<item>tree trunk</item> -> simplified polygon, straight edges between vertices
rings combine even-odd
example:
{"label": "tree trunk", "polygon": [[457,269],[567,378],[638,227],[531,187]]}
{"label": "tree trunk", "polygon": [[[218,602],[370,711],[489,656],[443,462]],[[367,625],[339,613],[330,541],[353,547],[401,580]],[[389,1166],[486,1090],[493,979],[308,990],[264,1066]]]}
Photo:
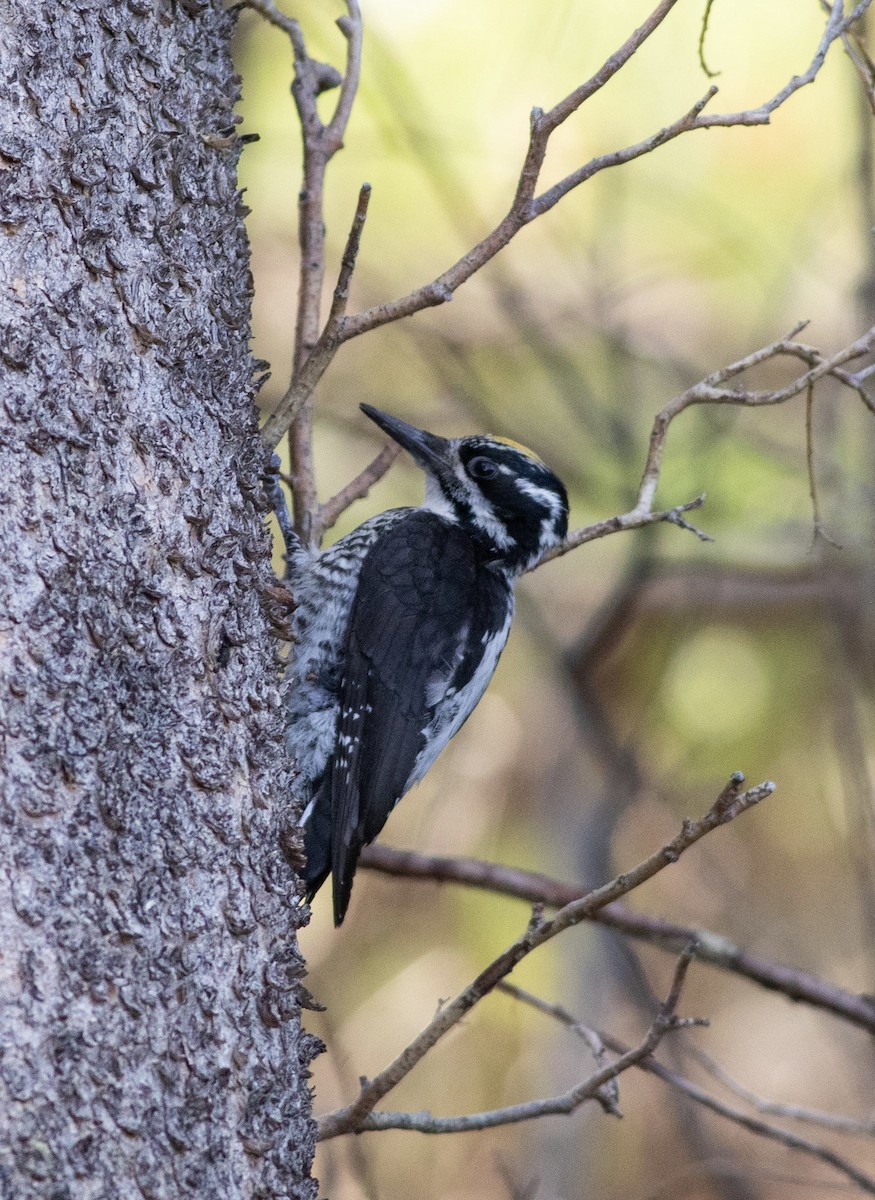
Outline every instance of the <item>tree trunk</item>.
{"label": "tree trunk", "polygon": [[296,879],[279,849],[288,785],[271,618],[276,616],[259,484],[263,463],[253,403],[247,246],[234,176],[238,151],[232,108],[238,92],[227,49],[234,20],[216,0],[15,0],[0,7],[0,156],[2,421],[0,425],[0,739],[3,773],[0,831],[0,1198],[61,1200],[312,1197],[313,1137],[305,1070],[316,1043],[301,1031]]}

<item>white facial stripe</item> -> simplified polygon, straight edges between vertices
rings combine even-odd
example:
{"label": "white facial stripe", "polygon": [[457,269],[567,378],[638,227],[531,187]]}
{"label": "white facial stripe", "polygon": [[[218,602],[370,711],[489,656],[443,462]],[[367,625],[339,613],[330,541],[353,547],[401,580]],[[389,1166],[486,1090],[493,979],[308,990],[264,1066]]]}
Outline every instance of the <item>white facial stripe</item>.
{"label": "white facial stripe", "polygon": [[456,474],[462,485],[462,491],[465,501],[470,508],[474,522],[479,528],[485,531],[498,548],[505,549],[511,545],[511,538],[503,523],[498,520],[491,506],[476,486],[472,487],[460,462],[456,469]]}
{"label": "white facial stripe", "polygon": [[548,508],[553,516],[557,516],[563,507],[561,498],[553,489],[542,487],[530,480],[520,477],[516,481],[518,489],[535,500],[541,505]]}
{"label": "white facial stripe", "polygon": [[457,524],[458,516],[451,503],[445,495],[438,482],[431,474],[426,474],[425,500],[422,507]]}

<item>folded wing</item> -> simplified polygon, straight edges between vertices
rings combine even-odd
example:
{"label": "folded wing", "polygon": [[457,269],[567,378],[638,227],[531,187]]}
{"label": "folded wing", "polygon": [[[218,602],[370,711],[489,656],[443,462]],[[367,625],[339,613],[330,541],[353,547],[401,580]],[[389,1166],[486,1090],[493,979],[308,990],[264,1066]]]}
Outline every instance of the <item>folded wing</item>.
{"label": "folded wing", "polygon": [[[360,850],[377,836],[396,803],[414,780],[415,768],[429,737],[434,739],[434,710],[447,694],[459,694],[476,674],[484,656],[484,637],[496,604],[508,615],[509,585],[482,563],[470,538],[454,524],[426,510],[413,510],[372,547],[364,562],[347,633],[336,747],[325,783],[330,791],[331,843],[335,924],[345,915]],[[442,746],[454,730],[447,731]]]}

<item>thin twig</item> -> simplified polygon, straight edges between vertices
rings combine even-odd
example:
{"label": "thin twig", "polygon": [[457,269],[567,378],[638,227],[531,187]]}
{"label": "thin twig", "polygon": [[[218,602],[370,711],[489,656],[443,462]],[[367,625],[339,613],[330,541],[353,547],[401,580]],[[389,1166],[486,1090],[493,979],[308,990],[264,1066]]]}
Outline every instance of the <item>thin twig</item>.
{"label": "thin twig", "polygon": [[716,78],[721,72],[710,70],[706,62],[704,47],[708,29],[711,12],[714,0],[706,0],[706,4],[702,19],[698,44],[698,55],[701,68],[704,74],[709,78]]}
{"label": "thin twig", "polygon": [[875,64],[867,51],[862,38],[848,32],[844,34],[842,39],[845,50],[859,76],[863,90],[870,108],[875,116]]}
{"label": "thin twig", "polygon": [[737,1096],[753,1106],[759,1113],[810,1124],[852,1136],[875,1137],[875,1116],[865,1119],[853,1118],[834,1113],[766,1099],[746,1088],[731,1076],[716,1060],[696,1046],[685,1046],[685,1051],[709,1074]]}
{"label": "thin twig", "polygon": [[814,56],[803,74],[795,75],[778,92],[755,108],[729,113],[705,114],[703,110],[717,92],[714,87],[678,119],[636,144],[592,159],[539,195],[535,195],[550,135],[610,80],[665,20],[677,0],[664,0],[588,81],[565,97],[550,110],[534,109],[531,114],[529,143],[511,206],[505,216],[477,245],[435,279],[404,296],[343,318],[333,330],[324,329],[311,353],[307,372],[295,381],[288,403],[292,408],[302,405],[310,395],[341,345],[361,334],[450,300],[457,289],[494,257],[524,226],[553,207],[564,195],[605,169],[619,166],[649,153],[673,139],[695,129],[768,124],[773,113],[797,91],[815,80],[831,43],[845,35],[873,1],[863,0],[844,18],[841,0],[835,0]]}
{"label": "thin twig", "polygon": [[549,139],[552,133],[610,81],[626,64],[669,15],[678,0],[663,0],[649,16],[603,64],[591,78],[576,88],[549,110],[533,109],[530,115],[530,139],[511,210],[523,213],[534,198]]}
{"label": "thin twig", "polygon": [[242,0],[243,5],[258,13],[270,23],[284,31],[291,39],[296,56],[306,57],[302,32],[299,23],[294,19],[283,14],[277,7],[273,0]]}
{"label": "thin twig", "polygon": [[535,949],[640,885],[678,859],[682,853],[707,834],[751,808],[773,792],[775,784],[767,782],[741,792],[741,776],[735,775],[730,782],[733,797],[728,802],[726,788],[699,821],[685,820],[678,835],[633,869],[559,910],[552,918],[546,919],[536,910],[525,932],[479,974],[475,980],[440,1010],[422,1032],[382,1071],[373,1080],[364,1081],[359,1095],[352,1103],[322,1117],[318,1124],[317,1138],[322,1139],[357,1131],[384,1096],[396,1086],[446,1033],[452,1028],[524,958]]}
{"label": "thin twig", "polygon": [[[550,210],[566,195],[604,170],[623,165],[650,153],[678,137],[695,129],[706,127],[704,123],[703,110],[718,93],[718,87],[712,86],[691,108],[674,121],[647,137],[626,147],[596,157],[569,174],[532,201],[529,219],[542,215]],[[732,125],[759,124],[758,120],[737,119],[721,123]],[[735,114],[738,118],[750,116],[745,114]]]}
{"label": "thin twig", "polygon": [[369,491],[387,472],[401,452],[400,444],[389,442],[380,452],[358,475],[321,506],[318,516],[318,524],[322,534],[334,525],[342,513],[356,501],[365,497]]}
{"label": "thin twig", "polygon": [[639,491],[638,508],[649,509],[656,490],[662,463],[666,430],[673,419],[690,407],[705,404],[727,404],[757,407],[778,405],[802,393],[809,385],[847,363],[868,353],[875,347],[875,327],[871,328],[854,342],[832,356],[823,360],[782,388],[768,391],[745,390],[726,387],[729,382],[753,367],[786,352],[801,326],[797,326],[787,337],[749,354],[709,376],[670,401],[656,417],[651,434],[650,445]]}
{"label": "thin twig", "polygon": [[[826,1148],[733,1108],[706,1092],[696,1084],[654,1060],[652,1056],[643,1056],[635,1065],[665,1081],[699,1104],[754,1133],[816,1158],[840,1171],[870,1194],[875,1194],[875,1181],[857,1168],[845,1158]],[[577,1023],[575,1017],[560,1006],[545,1002],[520,989],[506,988],[508,992],[521,1001],[534,1007],[573,1029]],[[604,1044],[616,1053],[623,1055],[628,1052],[628,1047],[618,1039],[601,1031],[599,1036]]]}
{"label": "thin twig", "polygon": [[[321,322],[321,300],[325,266],[324,184],[327,165],[341,147],[360,79],[362,43],[362,21],[358,0],[346,0],[347,13],[336,22],[347,43],[345,70],[342,75],[333,67],[310,58],[298,23],[279,12],[272,0],[247,0],[249,5],[288,34],[292,42],[295,70],[292,91],[301,127],[303,144],[303,177],[298,196],[298,228],[300,263],[295,338],[290,388],[299,383],[303,369],[318,341]],[[282,429],[274,422],[266,442],[271,450],[290,427],[290,455],[296,532],[309,544],[312,540],[312,523],[318,507],[312,444],[312,387],[300,389],[297,401],[285,404]],[[334,113],[327,125],[320,117],[317,99],[321,93],[337,86],[340,90]]]}
{"label": "thin twig", "polygon": [[[875,1195],[875,1179],[866,1174],[840,1155],[830,1149],[736,1109],[711,1095],[702,1088],[651,1058],[636,1064],[643,1070],[655,1075],[697,1103],[751,1132],[812,1157],[831,1166],[858,1185],[866,1194]],[[615,1052],[622,1054],[626,1049],[624,1043],[610,1035],[602,1032],[603,1041]]]}
{"label": "thin twig", "polygon": [[[845,50],[859,76],[865,95],[873,114],[875,114],[875,64],[869,54],[864,43],[866,32],[865,21],[861,21],[861,35],[847,31],[841,36]],[[825,12],[829,12],[830,6],[826,0],[821,0],[821,7]]]}
{"label": "thin twig", "polygon": [[[875,1034],[875,1001],[837,986],[795,968],[748,953],[723,935],[674,923],[660,917],[635,912],[618,903],[610,903],[587,918],[673,954],[694,939],[698,944],[697,960],[742,977],[791,999],[830,1013]],[[470,858],[452,858],[395,849],[384,844],[375,844],[364,849],[358,866],[392,875],[432,882],[449,882],[502,894],[529,903],[540,902],[551,908],[561,908],[588,894],[583,886],[565,883],[542,874]]]}
{"label": "thin twig", "polygon": [[355,267],[371,195],[371,184],[363,183],[360,189],[356,208],[344,252],[342,256],[340,269],[328,320],[328,326],[335,324],[345,315],[348,303],[350,282]]}
{"label": "thin twig", "polygon": [[[606,1048],[599,1034],[594,1030],[577,1019],[566,1008],[545,1000],[503,979],[497,986],[497,990],[505,993],[535,1008],[548,1013],[563,1021],[573,1033],[587,1043],[596,1061],[600,1066],[604,1064],[606,1056]],[[619,1096],[616,1081],[612,1081],[596,1098],[610,1115],[621,1115],[618,1108]]]}
{"label": "thin twig", "polygon": [[[360,190],[354,215],[344,252],[330,310],[323,337],[330,338],[334,336],[339,325],[346,312],[350,284],[357,258],[371,194],[371,186],[367,183],[363,183]],[[271,448],[278,443],[285,431],[296,418],[306,397],[313,392],[301,386],[313,371],[311,357],[307,354],[298,365],[290,385],[262,429],[262,439],[267,447]]]}
{"label": "thin twig", "polygon": [[[853,343],[828,357],[793,340],[806,323],[802,321],[785,337],[753,352],[713,373],[673,399],[657,414],[651,431],[648,452],[635,506],[629,512],[571,532],[562,544],[545,555],[541,563],[560,556],[587,542],[614,532],[639,528],[645,525],[666,521],[681,525],[678,515],[701,505],[704,497],[673,509],[653,512],[652,505],[660,478],[668,429],[672,421],[688,408],[699,405],[721,404],[757,407],[778,405],[808,390],[817,380],[832,375],[858,392],[872,412],[875,406],[863,391],[863,379],[867,377],[868,367],[854,376],[843,369],[846,364],[875,350],[875,326],[870,329]],[[745,372],[771,359],[782,356],[801,358],[812,363],[810,369],[781,388],[769,391],[749,390],[725,386]],[[693,527],[693,532],[702,537],[702,532]]]}
{"label": "thin twig", "polygon": [[596,522],[588,526],[571,531],[560,545],[547,552],[530,570],[565,554],[582,545],[614,533],[628,531],[659,523],[671,523],[691,531],[702,541],[713,541],[712,537],[684,520],[682,514],[702,507],[706,499],[704,494],[690,501],[667,510],[657,510],[643,509],[638,506],[626,513]]}
{"label": "thin twig", "polygon": [[694,955],[693,949],[687,949],[680,956],[674,974],[669,994],[642,1041],[637,1047],[627,1049],[613,1062],[600,1067],[581,1083],[561,1095],[545,1099],[533,1100],[502,1108],[459,1116],[439,1117],[427,1112],[371,1112],[358,1127],[357,1132],[397,1129],[411,1130],[428,1134],[443,1134],[469,1132],[531,1120],[552,1115],[569,1115],[588,1100],[597,1099],[604,1088],[629,1068],[640,1064],[651,1056],[665,1035],[673,1030],[702,1022],[676,1017],[676,1010],[688,969]]}
{"label": "thin twig", "polygon": [[810,497],[812,505],[812,519],[813,525],[812,550],[819,536],[837,548],[841,549],[841,545],[827,533],[824,527],[820,512],[814,459],[813,426],[814,387],[811,382],[806,391],[806,417],[805,421],[806,443],[806,462]]}
{"label": "thin twig", "polygon": [[[875,371],[875,363],[851,373],[840,366],[831,366],[827,373],[851,389],[856,391],[864,405],[875,415],[875,401],[867,392],[866,385]],[[781,344],[780,354],[801,359],[813,367],[827,361],[826,357],[818,348],[789,340]]]}
{"label": "thin twig", "polygon": [[822,66],[828,51],[833,42],[843,37],[870,7],[871,0],[862,0],[848,15],[844,15],[843,0],[833,0],[828,21],[816,51],[806,71],[799,75],[794,75],[779,91],[757,108],[726,114],[712,114],[702,118],[699,128],[712,128],[718,126],[768,124],[772,114],[800,89],[813,83]]}
{"label": "thin twig", "polygon": [[347,14],[339,18],[336,23],[347,42],[347,64],[341,85],[340,94],[335,111],[326,129],[326,143],[332,154],[341,149],[347,127],[359,86],[363,37],[363,23],[358,0],[346,0]]}

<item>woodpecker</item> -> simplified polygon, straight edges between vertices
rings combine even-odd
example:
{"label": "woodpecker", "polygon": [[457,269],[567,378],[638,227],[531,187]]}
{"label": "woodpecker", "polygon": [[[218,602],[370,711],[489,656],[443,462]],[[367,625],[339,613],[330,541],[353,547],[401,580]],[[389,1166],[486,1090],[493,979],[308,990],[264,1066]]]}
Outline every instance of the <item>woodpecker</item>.
{"label": "woodpecker", "polygon": [[292,542],[289,548],[289,574],[297,604],[293,620],[295,643],[289,691],[288,747],[295,755],[306,802],[303,818],[308,902],[332,873],[334,923],[340,925],[346,913],[359,854],[379,834],[396,803],[426,772],[481,699],[506,642],[513,613],[515,580],[566,536],[569,502],[562,482],[535,454],[513,441],[478,435],[449,440],[417,428],[364,403],[359,408],[412,456],[426,476],[425,500],[419,507],[391,509],[370,519],[321,554]]}

